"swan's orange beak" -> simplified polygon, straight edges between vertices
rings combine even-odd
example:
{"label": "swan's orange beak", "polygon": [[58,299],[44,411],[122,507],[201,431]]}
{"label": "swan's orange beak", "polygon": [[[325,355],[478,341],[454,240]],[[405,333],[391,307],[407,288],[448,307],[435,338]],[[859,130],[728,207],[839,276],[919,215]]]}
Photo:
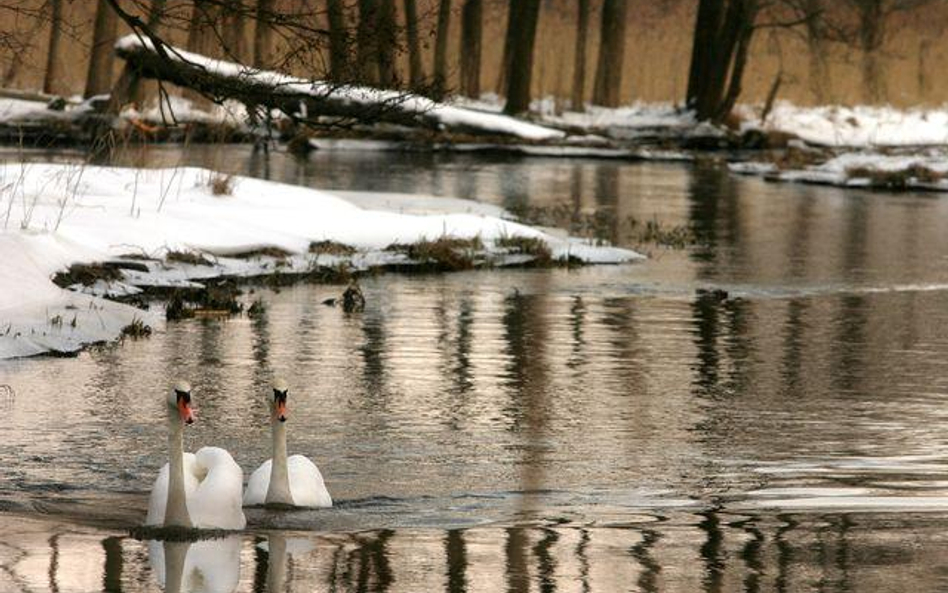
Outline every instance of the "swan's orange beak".
{"label": "swan's orange beak", "polygon": [[287,418],[287,411],[286,402],[277,400],[276,405],[275,413],[280,422],[285,422]]}
{"label": "swan's orange beak", "polygon": [[182,421],[188,424],[192,424],[195,418],[195,414],[189,402],[184,400],[184,398],[178,398],[177,405],[179,415]]}

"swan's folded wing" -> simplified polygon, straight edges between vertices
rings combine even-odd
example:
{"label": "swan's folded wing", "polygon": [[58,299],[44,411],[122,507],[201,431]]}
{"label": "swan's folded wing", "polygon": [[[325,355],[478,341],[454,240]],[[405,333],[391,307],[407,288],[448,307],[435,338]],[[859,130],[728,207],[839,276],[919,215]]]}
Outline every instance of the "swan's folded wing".
{"label": "swan's folded wing", "polygon": [[287,460],[291,494],[296,506],[311,507],[332,507],[332,499],[325,486],[323,478],[317,466],[310,460],[302,455],[292,455]]}
{"label": "swan's folded wing", "polygon": [[[170,465],[166,463],[160,470],[152,488],[145,525],[161,525],[164,521],[168,495]],[[195,477],[194,470],[197,463],[194,454],[184,453],[184,466],[185,494],[188,501],[198,486],[198,481]]]}
{"label": "swan's folded wing", "polygon": [[196,452],[196,477],[203,476],[194,493],[189,498],[189,509],[195,526],[205,528],[232,529],[243,529],[247,523],[242,510],[241,500],[243,481],[243,472],[227,451],[216,447],[204,447]]}
{"label": "swan's folded wing", "polygon": [[269,484],[272,464],[272,460],[267,460],[256,469],[250,476],[243,498],[243,504],[247,506],[264,504]]}

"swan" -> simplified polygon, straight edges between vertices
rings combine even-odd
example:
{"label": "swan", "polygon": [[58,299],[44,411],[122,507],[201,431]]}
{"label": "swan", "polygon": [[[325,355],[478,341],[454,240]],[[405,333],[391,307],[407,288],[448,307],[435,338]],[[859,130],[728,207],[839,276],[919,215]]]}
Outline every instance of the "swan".
{"label": "swan", "polygon": [[203,447],[194,454],[183,452],[183,427],[194,422],[191,387],[187,382],[177,381],[166,399],[166,412],[169,429],[170,461],[161,468],[152,490],[145,525],[171,526],[193,528],[244,529],[246,522],[241,505],[243,472],[227,451],[217,447]]}
{"label": "swan", "polygon": [[273,448],[273,458],[265,462],[251,474],[243,499],[243,505],[279,504],[303,507],[332,507],[332,500],[318,467],[309,459],[301,455],[287,457],[286,430],[288,388],[286,382],[278,378],[272,385],[272,395],[267,395],[268,405],[271,411],[270,417]]}

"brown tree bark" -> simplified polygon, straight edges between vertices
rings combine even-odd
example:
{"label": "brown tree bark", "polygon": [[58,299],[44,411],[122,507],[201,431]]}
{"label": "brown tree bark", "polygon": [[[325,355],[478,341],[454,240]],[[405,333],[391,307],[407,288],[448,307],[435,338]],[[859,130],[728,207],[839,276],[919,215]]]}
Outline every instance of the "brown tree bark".
{"label": "brown tree bark", "polygon": [[571,97],[571,108],[575,111],[583,111],[585,107],[585,85],[587,57],[586,53],[591,4],[590,0],[578,0],[577,30],[576,35],[574,55],[573,82]]}
{"label": "brown tree bark", "polygon": [[113,58],[112,47],[116,39],[116,34],[118,18],[106,0],[99,0],[97,4],[94,26],[94,30],[84,94],[85,98],[108,93],[111,89]]}
{"label": "brown tree bark", "polygon": [[232,4],[241,4],[243,0],[231,0],[222,7],[222,28],[221,35],[224,46],[224,53],[229,59],[241,63],[247,58],[246,45],[246,21],[244,9],[241,5],[236,6]]}
{"label": "brown tree bark", "polygon": [[442,98],[446,91],[447,83],[447,48],[450,24],[451,0],[440,0],[437,20],[437,24],[435,44],[433,82],[433,95],[438,99]]}
{"label": "brown tree bark", "polygon": [[627,0],[604,0],[601,23],[601,39],[592,100],[594,104],[615,107],[619,106],[624,57],[627,8]]}
{"label": "brown tree bark", "polygon": [[507,78],[510,67],[518,32],[514,24],[520,20],[518,14],[521,9],[522,4],[516,0],[507,3],[507,27],[505,33],[504,43],[501,62],[495,90],[500,96],[506,96],[507,92]]}
{"label": "brown tree bark", "polygon": [[327,0],[327,16],[329,27],[329,47],[330,69],[330,79],[337,82],[341,82],[347,80],[349,76],[349,54],[350,48],[348,28],[346,24],[345,0]]}
{"label": "brown tree bark", "polygon": [[694,111],[698,120],[720,122],[728,115],[741,91],[742,80],[758,8],[757,0],[700,0],[695,29],[686,105]]}
{"label": "brown tree bark", "polygon": [[396,85],[395,59],[395,51],[397,42],[395,16],[395,0],[378,0],[379,4],[376,25],[377,49],[376,59],[378,63],[379,79],[379,84],[385,87],[392,87]]}
{"label": "brown tree bark", "polygon": [[858,3],[859,21],[859,44],[862,54],[862,76],[867,102],[876,104],[886,100],[886,91],[882,65],[879,59],[878,52],[884,42],[884,29],[885,13],[882,0],[862,0]]}
{"label": "brown tree bark", "polygon": [[274,0],[258,0],[257,5],[253,53],[253,67],[264,69],[273,66],[270,62],[270,56],[272,41],[272,29],[269,21],[272,16],[274,8]]}
{"label": "brown tree bark", "polygon": [[378,11],[378,0],[359,0],[359,17],[357,33],[357,40],[356,77],[358,82],[368,84],[378,84],[379,74],[375,57],[377,50],[376,26]]}
{"label": "brown tree bark", "polygon": [[48,42],[48,52],[47,56],[43,87],[43,92],[49,94],[55,94],[56,90],[61,74],[61,66],[59,58],[59,47],[61,38],[62,24],[62,0],[51,0],[50,31]]}
{"label": "brown tree bark", "polygon": [[405,20],[409,66],[409,81],[412,88],[417,89],[422,86],[424,79],[424,73],[422,64],[420,42],[418,30],[418,22],[416,0],[404,0]]}
{"label": "brown tree bark", "polygon": [[483,0],[467,0],[462,10],[461,34],[460,71],[460,89],[463,94],[469,97],[476,98],[480,96],[480,87],[483,31]]}
{"label": "brown tree bark", "polygon": [[503,111],[508,114],[519,114],[528,111],[530,104],[534,47],[541,3],[541,0],[511,0],[511,18],[508,25],[514,32],[514,39],[509,60],[509,68],[506,75],[507,81],[507,100]]}

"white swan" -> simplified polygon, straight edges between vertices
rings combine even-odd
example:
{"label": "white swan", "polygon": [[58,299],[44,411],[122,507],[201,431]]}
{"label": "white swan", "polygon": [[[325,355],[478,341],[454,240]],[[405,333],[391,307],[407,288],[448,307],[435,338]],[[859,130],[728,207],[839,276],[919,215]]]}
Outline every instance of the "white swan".
{"label": "white swan", "polygon": [[288,387],[283,380],[278,379],[273,383],[272,395],[266,396],[271,412],[271,425],[273,449],[273,458],[263,463],[250,477],[243,499],[244,505],[281,504],[302,507],[332,507],[332,499],[326,488],[320,471],[312,461],[300,454],[287,457],[286,430]]}
{"label": "white swan", "polygon": [[243,529],[247,523],[241,505],[243,472],[226,450],[215,447],[205,447],[192,454],[183,452],[183,432],[185,424],[191,424],[194,420],[190,385],[179,380],[167,398],[167,418],[169,425],[170,462],[162,467],[152,489],[146,525],[151,525],[227,529]]}

